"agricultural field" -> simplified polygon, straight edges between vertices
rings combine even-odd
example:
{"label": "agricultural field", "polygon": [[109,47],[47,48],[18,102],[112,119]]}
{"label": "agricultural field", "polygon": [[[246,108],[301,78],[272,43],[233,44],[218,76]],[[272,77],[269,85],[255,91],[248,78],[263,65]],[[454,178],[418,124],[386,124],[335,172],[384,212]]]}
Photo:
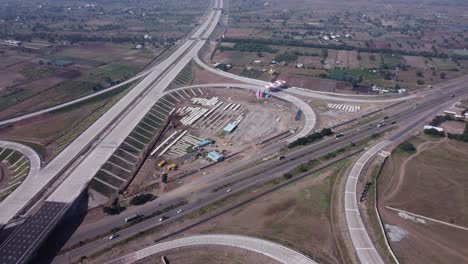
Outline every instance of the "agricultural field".
{"label": "agricultural field", "polygon": [[65,102],[109,87],[119,83],[134,75],[165,54],[167,50],[196,26],[207,7],[209,2],[194,0],[185,0],[175,3],[167,0],[151,1],[143,0],[133,1],[131,7],[115,1],[99,1],[87,4],[73,1],[0,1],[0,86],[0,120]]}
{"label": "agricultural field", "polygon": [[52,159],[106,111],[127,92],[124,88],[107,94],[100,96],[93,100],[43,115],[24,121],[18,122],[12,125],[2,127],[0,130],[0,139],[21,142],[25,142],[29,145],[35,145],[34,149],[39,150],[38,152],[44,161],[48,162]]}
{"label": "agricultural field", "polygon": [[[459,246],[468,243],[466,230],[450,226],[448,224],[464,227],[468,226],[467,202],[466,198],[468,187],[466,175],[468,168],[466,161],[468,154],[468,144],[461,141],[444,138],[434,138],[425,135],[414,137],[408,141],[415,149],[404,149],[401,144],[386,162],[379,177],[379,206],[391,245],[401,262],[410,263],[465,263],[468,259],[468,252],[465,247]],[[441,221],[446,224],[436,223],[424,217]],[[445,122],[444,125],[451,126],[451,122]],[[399,212],[392,209],[404,210]]]}
{"label": "agricultural field", "polygon": [[[314,0],[312,1],[298,0],[284,2],[276,0],[267,2],[258,0],[250,1],[234,0],[229,4],[230,23],[218,49],[212,59],[213,63],[231,64],[233,68],[258,67],[268,70],[272,69],[281,74],[290,74],[293,69],[298,67],[306,69],[309,75],[318,78],[325,78],[348,82],[353,87],[360,87],[354,92],[363,91],[365,87],[379,86],[382,90],[393,92],[401,88],[413,90],[419,88],[468,73],[468,54],[465,50],[468,46],[468,20],[458,12],[467,3],[459,0],[448,0],[442,6],[427,0],[403,2],[333,1]],[[341,77],[333,72],[337,69],[371,71],[375,73],[375,78],[367,78],[359,71]],[[305,83],[303,88],[317,89],[317,87]],[[262,65],[257,65],[258,60],[262,61]]]}

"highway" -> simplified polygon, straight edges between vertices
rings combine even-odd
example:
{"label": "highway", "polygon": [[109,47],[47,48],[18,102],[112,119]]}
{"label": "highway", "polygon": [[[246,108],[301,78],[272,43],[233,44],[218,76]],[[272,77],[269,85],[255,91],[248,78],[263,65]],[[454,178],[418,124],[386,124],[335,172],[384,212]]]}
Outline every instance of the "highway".
{"label": "highway", "polygon": [[[437,97],[437,104],[434,104],[434,99],[416,108],[422,112],[415,111],[415,114],[409,115],[413,119],[408,119],[405,125],[396,133],[389,138],[378,143],[364,153],[357,161],[352,168],[347,178],[344,195],[344,208],[347,227],[349,233],[355,250],[361,263],[366,264],[383,264],[385,262],[375,247],[370,237],[366,226],[363,221],[359,206],[357,188],[358,182],[364,168],[374,155],[391,144],[397,143],[416,127],[423,125],[426,120],[443,111],[444,108],[454,103],[456,99],[452,98],[452,94],[462,95],[467,93],[466,88],[460,92],[443,94]],[[389,248],[390,253],[394,256],[392,250]]]}
{"label": "highway", "polygon": [[[71,201],[78,196],[88,179],[83,179],[79,173],[84,173],[78,169],[85,169],[84,175],[91,175],[89,171],[85,166],[93,166],[94,170],[102,165],[101,161],[112,154],[110,146],[116,146],[116,142],[122,141],[133,128],[132,124],[140,120],[141,113],[146,113],[148,109],[159,98],[161,94],[182,69],[198,52],[207,40],[198,40],[198,38],[206,38],[211,34],[219,19],[222,10],[211,10],[206,20],[195,33],[168,58],[159,64],[153,67],[151,72],[110,109],[52,160],[47,166],[39,171],[36,178],[28,177],[16,190],[0,203],[0,225],[6,223],[16,215],[24,208],[60,175],[64,173],[69,174],[68,168],[74,168],[74,177],[68,176],[62,188],[64,196],[59,197],[60,191],[51,197],[52,201]],[[222,7],[222,1],[216,1],[216,7]],[[91,143],[94,148],[90,150]]]}
{"label": "highway", "polygon": [[[350,144],[369,137],[387,128],[377,128],[378,120],[346,132],[340,140],[330,139],[305,147],[287,155],[287,159],[282,161],[274,159],[256,164],[263,156],[261,155],[250,163],[256,165],[236,173],[236,169],[245,166],[245,162],[232,167],[232,171],[226,170],[216,171],[179,188],[157,199],[153,202],[139,207],[131,207],[119,216],[111,216],[86,226],[80,227],[70,240],[68,246],[72,245],[80,241],[93,237],[97,234],[104,234],[111,229],[122,225],[124,217],[138,212],[147,215],[184,199],[190,200],[190,203],[183,207],[185,212],[197,209],[204,205],[227,196],[225,192],[221,191],[213,193],[213,189],[231,183],[236,183],[228,187],[233,189],[233,193],[258,183],[271,180],[296,167],[303,163]],[[433,90],[434,95],[427,97],[426,104],[422,103],[417,106],[412,106],[401,109],[396,113],[389,116],[388,122],[396,121],[399,126],[404,127],[422,112],[434,111],[433,104],[439,101],[441,95],[451,99],[451,92],[441,93]],[[159,224],[156,219],[150,219],[122,231],[122,239],[137,233],[142,230]],[[92,243],[67,253],[73,256],[87,255],[100,247],[100,243]],[[175,218],[179,216],[173,211],[167,215]],[[462,87],[457,94],[465,93],[466,87]],[[408,133],[399,131],[395,135],[403,135]]]}
{"label": "highway", "polygon": [[[27,177],[24,183],[0,204],[0,225],[6,223],[41,195],[47,187],[59,178],[63,179],[58,187],[50,190],[51,195],[45,199],[46,203],[39,211],[39,215],[44,212],[49,221],[42,223],[51,229],[60,219],[68,208],[82,192],[96,173],[115,151],[153,105],[164,95],[164,91],[186,65],[193,59],[198,59],[198,53],[217,24],[221,15],[221,10],[213,9],[199,29],[168,58],[152,68],[148,74],[126,95],[83,133],[43,169],[38,170],[37,177]],[[377,128],[375,122],[360,127],[359,130],[346,131],[344,136],[338,140],[328,139],[290,153],[285,161],[269,160],[237,173],[240,164],[232,167],[231,175],[225,176],[226,171],[213,172],[189,185],[185,185],[147,205],[130,208],[121,215],[106,218],[78,231],[69,242],[78,241],[109,232],[112,228],[122,226],[124,216],[137,212],[149,214],[182,200],[190,200],[189,204],[183,207],[186,212],[194,211],[204,205],[228,195],[225,191],[213,192],[214,188],[231,184],[236,192],[262,182],[279,177],[285,172],[307,161],[368,137],[387,128]],[[390,116],[389,121],[394,120],[404,127],[423,112],[436,111],[429,104],[401,111],[400,115]],[[39,232],[36,226],[31,223],[18,232],[19,239],[8,240],[1,253],[10,252],[24,245],[21,239],[30,231]],[[30,252],[14,254],[15,258],[7,263],[19,263],[25,260],[48,234],[41,231],[36,240],[28,244]],[[97,241],[76,249],[71,254],[86,255],[111,242],[105,243]],[[123,238],[134,235],[144,229],[155,225],[155,219],[150,219],[123,231],[128,233]],[[315,127],[315,115],[312,110],[305,129],[294,136],[291,140],[307,134]],[[452,95],[444,92],[431,91],[425,99],[437,104],[441,99]],[[281,91],[276,96],[296,103],[302,110],[306,104],[293,96]],[[399,131],[391,140],[403,137],[408,131]],[[336,100],[335,96],[320,93],[321,98],[332,98]],[[223,0],[217,0],[215,7],[222,8]],[[263,86],[262,82],[249,79],[248,82]],[[267,153],[273,153],[279,149],[279,143]],[[167,214],[174,219],[178,216],[172,211]],[[377,260],[373,257],[367,257],[372,261]],[[266,156],[259,155],[258,160]],[[360,98],[352,100],[368,100]]]}
{"label": "highway", "polygon": [[[11,194],[0,204],[0,224],[5,224],[27,206],[34,202],[43,202],[45,199],[38,199],[48,186],[61,177],[60,184],[45,201],[36,212],[25,221],[2,245],[0,249],[0,255],[7,257],[5,263],[26,263],[34,252],[53,229],[74,202],[86,187],[97,171],[107,160],[159,98],[163,92],[193,57],[197,54],[213,31],[217,24],[221,15],[223,4],[223,0],[216,0],[214,7],[209,13],[207,19],[185,43],[180,46],[171,56],[159,64],[153,67],[151,72],[110,109],[77,138],[44,168],[39,171],[36,177],[29,177]],[[23,240],[25,236],[29,236],[27,240]],[[44,216],[49,221],[43,221]]]}
{"label": "highway", "polygon": [[300,253],[287,248],[281,245],[257,238],[233,235],[215,234],[211,234],[209,235],[200,235],[185,237],[157,244],[143,249],[106,263],[107,264],[129,264],[150,256],[172,249],[187,247],[213,245],[234,247],[244,249],[265,255],[281,263],[288,264],[288,263],[301,264],[317,264],[316,262]]}

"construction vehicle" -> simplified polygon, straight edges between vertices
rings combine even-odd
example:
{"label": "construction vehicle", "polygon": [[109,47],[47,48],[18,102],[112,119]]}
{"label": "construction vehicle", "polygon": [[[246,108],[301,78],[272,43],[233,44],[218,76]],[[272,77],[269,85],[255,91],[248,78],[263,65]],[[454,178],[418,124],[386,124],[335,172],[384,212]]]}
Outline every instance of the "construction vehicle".
{"label": "construction vehicle", "polygon": [[164,160],[160,162],[159,162],[157,166],[161,168],[162,167],[165,165],[166,165],[167,162]]}
{"label": "construction vehicle", "polygon": [[176,164],[171,164],[169,165],[168,165],[166,169],[169,170],[175,170],[177,166]]}

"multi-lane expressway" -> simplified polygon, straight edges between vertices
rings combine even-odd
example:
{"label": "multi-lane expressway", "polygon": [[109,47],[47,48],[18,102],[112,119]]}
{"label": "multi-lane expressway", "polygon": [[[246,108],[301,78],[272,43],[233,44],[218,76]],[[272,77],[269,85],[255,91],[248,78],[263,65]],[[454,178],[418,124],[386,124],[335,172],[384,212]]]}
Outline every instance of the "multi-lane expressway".
{"label": "multi-lane expressway", "polygon": [[[63,177],[63,181],[52,193],[34,215],[16,230],[14,234],[5,241],[0,249],[0,255],[7,257],[6,263],[25,263],[32,255],[34,251],[46,237],[75,200],[82,192],[97,171],[137,124],[148,110],[160,97],[163,92],[192,58],[196,56],[216,26],[221,15],[223,4],[223,0],[216,0],[213,8],[202,25],[170,57],[152,68],[150,73],[143,79],[106,113],[94,123],[45,167],[39,170],[35,177],[29,177],[11,194],[0,204],[0,225],[5,224],[41,196],[48,186],[59,178]],[[23,241],[27,235],[32,236],[27,241]],[[46,222],[42,221],[45,216],[48,220]]]}
{"label": "multi-lane expressway", "polygon": [[[143,74],[144,79],[131,90],[128,94],[74,141],[47,166],[37,173],[37,177],[30,177],[16,191],[0,204],[0,224],[4,224],[24,209],[32,201],[41,196],[45,188],[59,178],[63,179],[36,214],[36,218],[32,217],[32,224],[17,231],[19,239],[7,240],[0,250],[0,254],[7,252],[13,252],[7,263],[20,263],[26,260],[59,220],[71,204],[80,194],[95,173],[120,144],[151,106],[162,96],[163,92],[177,75],[190,60],[196,59],[199,51],[215,27],[221,15],[222,1],[217,0],[214,9],[210,11],[204,24],[168,58]],[[196,189],[185,186],[158,201],[168,204],[196,191],[198,199],[197,203],[187,205],[187,211],[194,210],[211,201],[224,197],[225,193],[212,193],[213,188],[241,179],[247,179],[233,185],[238,190],[269,179],[306,161],[335,150],[350,143],[367,137],[382,130],[375,127],[368,126],[361,129],[347,132],[344,138],[337,141],[331,139],[306,147],[287,156],[288,160],[280,162],[275,160],[260,163],[259,165],[227,177],[219,177],[221,172],[211,174],[199,181]],[[121,225],[122,218],[108,217],[105,222],[99,223],[83,232],[79,231],[75,236],[86,238],[93,234],[107,233],[112,226]],[[429,111],[417,107],[410,114],[394,117],[399,122],[405,122],[418,115],[418,111]],[[150,220],[129,228],[128,236],[154,224]],[[25,246],[21,239],[33,233],[38,233],[25,250],[19,250],[16,246]],[[343,97],[327,94],[314,93],[314,96],[335,100]],[[155,210],[152,203],[137,209],[149,213]],[[269,176],[257,172],[272,167],[276,173]],[[252,83],[257,86],[263,86],[264,82],[245,78],[244,82]],[[436,99],[446,95],[429,91],[427,95]],[[47,230],[39,230],[34,227],[36,223],[46,224]],[[290,92],[304,95],[300,88],[293,88]],[[235,172],[242,164],[235,164],[230,172]],[[369,98],[344,98],[348,100],[366,100]],[[277,148],[270,148],[270,152],[275,152]],[[96,249],[91,247],[87,252]],[[234,77],[238,80],[244,77]],[[219,72],[210,68],[213,72]]]}
{"label": "multi-lane expressway", "polygon": [[[197,200],[182,207],[186,213],[229,195],[222,191],[213,193],[213,189],[233,183],[231,187],[234,191],[239,191],[255,184],[271,180],[296,167],[303,163],[348,145],[352,142],[357,142],[387,128],[377,128],[378,121],[375,121],[343,133],[346,134],[340,140],[330,139],[302,148],[287,155],[287,159],[283,161],[272,159],[261,163],[262,155],[256,160],[252,161],[253,166],[236,173],[236,170],[248,164],[243,163],[237,164],[229,170],[216,171],[192,182],[192,184],[183,186],[149,204],[135,208],[130,208],[120,216],[108,217],[92,224],[78,229],[70,240],[69,245],[75,244],[82,240],[89,239],[100,233],[105,235],[112,229],[122,225],[124,217],[137,212],[148,215],[178,201],[191,198],[196,193]],[[415,127],[413,123],[415,118],[420,122],[421,115],[425,118],[442,108],[434,109],[434,104],[444,103],[453,100],[452,95],[460,95],[466,93],[466,87],[458,88],[454,85],[442,93],[436,91],[423,102],[418,105],[405,107],[389,116],[388,122],[396,121],[398,126],[402,128],[391,138],[404,136],[411,129]],[[159,224],[156,219],[150,219],[121,231],[121,239],[124,239],[146,229]],[[103,247],[108,246],[113,242],[103,243],[99,240],[66,253],[73,256],[85,255]],[[175,218],[179,216],[174,210],[166,215]],[[268,155],[272,153],[264,153]]]}

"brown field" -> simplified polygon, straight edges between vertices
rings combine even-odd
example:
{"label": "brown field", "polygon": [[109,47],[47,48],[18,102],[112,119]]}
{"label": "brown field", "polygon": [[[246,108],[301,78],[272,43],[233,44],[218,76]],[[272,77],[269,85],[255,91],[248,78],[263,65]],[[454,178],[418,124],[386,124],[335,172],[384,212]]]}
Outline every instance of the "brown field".
{"label": "brown field", "polygon": [[243,28],[229,28],[226,33],[226,37],[234,37],[232,38],[239,37],[245,37],[253,35],[257,32],[256,31],[255,29]]}
{"label": "brown field", "polygon": [[[360,54],[362,59],[359,61],[361,69],[362,68],[376,68],[380,67],[381,63],[381,59],[379,55],[379,54],[365,52],[361,52]],[[374,55],[376,59],[374,60],[371,59],[371,55]]]}
{"label": "brown field", "polygon": [[402,263],[466,263],[468,259],[468,248],[464,247],[468,242],[468,232],[444,225],[434,223],[427,220],[423,223],[406,219],[400,214],[385,208],[388,206],[453,224],[468,227],[468,202],[466,198],[468,191],[468,180],[466,172],[468,171],[468,144],[463,142],[444,139],[436,139],[425,136],[420,136],[411,140],[418,148],[417,152],[411,153],[404,153],[399,149],[391,156],[384,167],[379,180],[379,205],[384,223],[394,226],[404,234],[400,241],[392,241],[391,244]]}
{"label": "brown field", "polygon": [[321,263],[337,263],[338,261],[329,219],[329,203],[330,179],[331,173],[337,173],[338,167],[307,178],[299,182],[264,197],[255,202],[228,213],[196,228],[195,232],[206,233],[227,233],[251,235],[277,241],[313,256],[319,258]]}
{"label": "brown field", "polygon": [[453,121],[448,121],[443,123],[440,125],[443,129],[444,127],[445,132],[455,134],[463,134],[465,127],[465,123],[461,122]]}
{"label": "brown field", "polygon": [[407,64],[413,67],[418,68],[426,68],[426,63],[424,58],[423,57],[413,56],[403,56],[403,57]]}
{"label": "brown field", "polygon": [[238,66],[243,66],[253,64],[253,61],[258,60],[262,61],[264,65],[265,64],[270,64],[272,57],[270,54],[266,53],[263,54],[263,57],[259,57],[256,52],[251,52],[229,51],[222,51],[224,52],[217,51],[215,55],[212,59],[213,63],[219,63],[230,64]]}
{"label": "brown field", "polygon": [[305,67],[311,67],[320,68],[322,67],[321,58],[317,56],[299,56],[297,62],[298,63],[304,64]]}
{"label": "brown field", "polygon": [[10,69],[0,69],[0,92],[3,93],[5,88],[11,86],[16,85],[14,84],[20,83],[26,79],[24,76],[14,70]]}
{"label": "brown field", "polygon": [[17,140],[34,142],[45,147],[45,157],[43,157],[46,162],[50,160],[69,143],[78,136],[80,131],[90,125],[92,121],[96,118],[116,100],[122,95],[114,95],[114,96],[79,106],[65,111],[61,111],[53,113],[45,114],[41,116],[16,123],[12,125],[4,127],[0,130],[0,139],[7,140]]}
{"label": "brown field", "polygon": [[99,60],[97,61],[110,62],[115,60],[135,51],[129,51],[127,47],[120,47],[116,45],[97,43],[85,43],[79,46],[64,47],[58,51],[55,55],[60,56],[65,56],[74,57],[82,59]]}

